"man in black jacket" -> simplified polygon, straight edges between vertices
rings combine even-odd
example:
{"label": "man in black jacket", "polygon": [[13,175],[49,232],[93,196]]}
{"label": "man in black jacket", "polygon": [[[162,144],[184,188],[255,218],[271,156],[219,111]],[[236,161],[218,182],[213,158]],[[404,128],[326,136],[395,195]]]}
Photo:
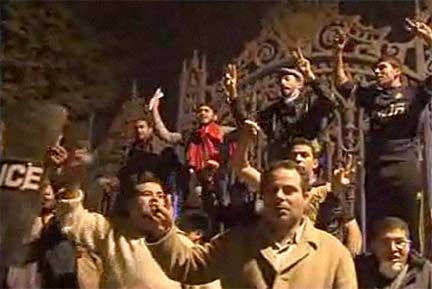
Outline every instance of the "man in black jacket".
{"label": "man in black jacket", "polygon": [[[303,137],[311,140],[317,137],[320,130],[322,121],[325,117],[329,116],[333,108],[333,95],[330,89],[325,82],[317,78],[312,70],[310,61],[305,58],[299,48],[293,54],[296,64],[296,68],[282,68],[278,70],[280,89],[280,96],[272,103],[256,113],[256,119],[259,125],[267,136],[269,152],[271,160],[283,158],[284,154],[289,146],[291,141],[296,137]],[[225,90],[231,105],[233,116],[237,123],[243,123],[248,118],[242,99],[238,97],[237,90],[237,73],[234,65],[228,65],[224,80],[225,86]],[[311,86],[313,93],[309,95],[306,90],[306,86]]]}
{"label": "man in black jacket", "polygon": [[[366,214],[368,228],[375,221],[387,216],[398,216],[408,223],[413,242],[413,247],[420,249],[419,228],[419,208],[418,201],[422,195],[422,174],[417,154],[419,141],[418,128],[423,111],[432,97],[432,77],[428,77],[417,86],[408,86],[403,83],[402,64],[400,60],[393,56],[384,56],[378,59],[374,68],[375,78],[372,83],[354,83],[345,72],[342,54],[347,38],[342,34],[335,39],[336,52],[335,81],[342,94],[349,95],[354,91],[358,107],[363,108],[370,119],[370,126],[366,143]],[[408,21],[408,26],[432,48],[432,29],[424,23]]]}
{"label": "man in black jacket", "polygon": [[134,140],[127,148],[127,153],[125,162],[125,166],[120,169],[118,173],[118,178],[120,181],[120,187],[121,191],[133,191],[134,181],[134,177],[138,175],[145,175],[151,177],[156,177],[162,179],[162,170],[164,170],[166,165],[163,163],[162,158],[155,150],[153,146],[154,133],[152,121],[147,118],[143,117],[135,120],[134,125]]}
{"label": "man in black jacket", "polygon": [[432,264],[427,260],[420,256],[410,248],[409,231],[407,223],[400,219],[395,217],[387,217],[375,223],[372,233],[371,244],[372,254],[364,255],[357,258],[356,263],[356,267],[359,289],[365,288],[412,289],[422,288],[423,289],[432,288]]}

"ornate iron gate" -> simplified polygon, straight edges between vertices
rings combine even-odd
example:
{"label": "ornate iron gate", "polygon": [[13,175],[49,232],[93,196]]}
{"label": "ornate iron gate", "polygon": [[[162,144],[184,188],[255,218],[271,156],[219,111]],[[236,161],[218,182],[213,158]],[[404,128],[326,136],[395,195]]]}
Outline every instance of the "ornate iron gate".
{"label": "ornate iron gate", "polygon": [[[332,83],[333,59],[331,44],[336,29],[342,28],[349,31],[350,44],[344,55],[347,65],[346,69],[356,80],[367,79],[373,75],[371,67],[382,54],[388,54],[396,56],[405,64],[404,71],[409,83],[414,83],[432,73],[432,51],[426,49],[423,42],[416,38],[404,43],[389,42],[386,38],[391,31],[391,27],[376,28],[362,24],[360,16],[343,16],[334,11],[329,20],[304,46],[305,56],[310,59],[318,76]],[[263,107],[279,92],[275,71],[282,66],[293,66],[293,60],[289,52],[289,48],[279,28],[274,26],[271,21],[264,21],[262,30],[254,40],[247,43],[241,54],[229,62],[237,65],[239,77],[239,96],[244,98],[249,112],[254,112]],[[335,163],[345,163],[351,155],[357,163],[357,197],[363,228],[364,228],[364,134],[367,124],[361,111],[357,110],[352,99],[343,99],[334,88],[337,104],[334,115],[321,135],[321,140],[324,144],[328,161],[327,176],[332,172]],[[222,124],[233,124],[223,93],[222,79],[211,83],[207,82],[206,56],[200,57],[195,50],[192,60],[184,62],[179,84],[180,88],[177,129],[193,128],[193,109],[195,104],[205,99],[210,99],[218,106]],[[425,170],[427,208],[431,207],[432,181],[432,105],[429,105],[425,115],[422,138],[423,150],[423,166]],[[265,142],[261,139],[255,149],[255,165],[261,167],[265,164],[266,153],[264,149]],[[425,213],[429,221],[429,209]]]}

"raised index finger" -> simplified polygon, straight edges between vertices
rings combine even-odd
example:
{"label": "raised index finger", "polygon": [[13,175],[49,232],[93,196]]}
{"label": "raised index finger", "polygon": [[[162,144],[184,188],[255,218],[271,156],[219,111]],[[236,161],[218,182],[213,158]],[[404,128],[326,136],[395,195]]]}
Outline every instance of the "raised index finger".
{"label": "raised index finger", "polygon": [[305,59],[304,54],[303,56],[302,50],[299,44],[298,46],[297,44],[296,48],[296,52],[298,55],[298,56],[301,60]]}

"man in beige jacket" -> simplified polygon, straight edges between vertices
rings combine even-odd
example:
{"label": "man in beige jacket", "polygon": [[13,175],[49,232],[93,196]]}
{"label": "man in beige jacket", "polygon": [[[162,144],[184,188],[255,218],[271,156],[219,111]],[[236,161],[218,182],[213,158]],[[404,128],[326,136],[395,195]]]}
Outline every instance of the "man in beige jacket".
{"label": "man in beige jacket", "polygon": [[[153,258],[144,241],[145,232],[149,231],[154,224],[150,221],[149,205],[157,204],[171,211],[169,197],[159,181],[155,179],[149,179],[143,180],[136,185],[134,190],[126,194],[124,215],[108,218],[100,214],[90,212],[83,207],[84,193],[77,188],[80,176],[80,165],[73,166],[67,165],[68,159],[78,160],[82,157],[78,154],[69,158],[65,149],[57,145],[49,150],[50,161],[55,164],[63,166],[63,173],[68,182],[68,186],[56,193],[56,216],[60,222],[63,230],[71,240],[77,244],[94,252],[100,257],[102,265],[102,276],[100,276],[100,288],[129,288],[152,289],[180,289],[182,285],[168,278]],[[179,236],[181,242],[190,242],[185,236]],[[83,276],[89,278],[96,276]]]}
{"label": "man in beige jacket", "polygon": [[297,165],[291,161],[279,161],[262,174],[261,190],[264,198],[264,208],[262,217],[259,223],[253,226],[235,229],[219,236],[203,246],[192,247],[184,245],[176,234],[171,215],[163,206],[156,204],[152,210],[152,214],[155,225],[147,234],[147,241],[151,241],[149,248],[153,255],[170,278],[190,284],[202,284],[220,278],[223,288],[257,288],[261,289],[274,288],[337,288],[346,289],[357,288],[356,276],[353,261],[347,249],[334,237],[325,232],[315,228],[303,214],[307,204],[308,181]]}

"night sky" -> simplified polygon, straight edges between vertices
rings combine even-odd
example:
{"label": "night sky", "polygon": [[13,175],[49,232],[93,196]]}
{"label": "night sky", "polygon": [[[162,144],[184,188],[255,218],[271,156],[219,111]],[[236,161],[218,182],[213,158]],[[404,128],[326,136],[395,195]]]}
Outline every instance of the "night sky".
{"label": "night sky", "polygon": [[159,85],[164,88],[168,97],[164,104],[165,111],[172,111],[176,104],[177,86],[183,60],[192,58],[194,48],[207,55],[208,65],[210,72],[210,81],[221,77],[222,68],[226,62],[235,57],[242,51],[246,41],[254,39],[261,27],[260,20],[269,8],[275,4],[268,1],[262,2],[144,2],[121,1],[123,2],[84,2],[74,3],[71,7],[76,10],[81,20],[86,22],[96,33],[99,41],[107,45],[107,49],[111,55],[120,61],[124,67],[123,78],[119,80],[124,88],[125,97],[129,95],[132,80],[136,78],[141,94],[150,95]]}

